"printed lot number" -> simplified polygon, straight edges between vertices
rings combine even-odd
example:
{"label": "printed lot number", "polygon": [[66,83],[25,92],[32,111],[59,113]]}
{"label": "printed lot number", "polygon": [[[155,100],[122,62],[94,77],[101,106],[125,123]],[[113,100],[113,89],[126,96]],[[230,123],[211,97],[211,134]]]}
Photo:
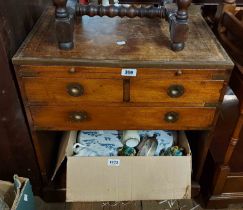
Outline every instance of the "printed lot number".
{"label": "printed lot number", "polygon": [[110,166],[119,166],[120,164],[120,159],[108,159],[107,165]]}
{"label": "printed lot number", "polygon": [[124,76],[130,76],[135,77],[137,74],[137,69],[125,68],[123,68],[121,72],[121,75]]}

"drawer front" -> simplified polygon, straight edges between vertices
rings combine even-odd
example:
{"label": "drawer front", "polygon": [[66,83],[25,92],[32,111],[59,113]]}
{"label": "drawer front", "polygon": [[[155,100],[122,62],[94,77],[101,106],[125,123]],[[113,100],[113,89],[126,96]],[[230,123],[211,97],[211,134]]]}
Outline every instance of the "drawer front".
{"label": "drawer front", "polygon": [[174,130],[197,129],[202,129],[209,128],[212,124],[215,112],[215,108],[189,108],[173,107],[175,108],[167,107],[119,107],[109,106],[111,107],[89,106],[67,106],[63,107],[47,106],[32,106],[30,109],[32,116],[34,127],[37,129],[60,130],[104,129],[116,129],[120,130],[133,129],[170,129]]}
{"label": "drawer front", "polygon": [[[17,71],[21,77],[38,77],[61,78],[75,77],[78,78],[94,78],[98,79],[107,78],[126,78],[121,75],[122,68],[100,67],[63,66],[20,66]],[[141,79],[157,79],[159,78],[164,79],[187,80],[226,80],[230,75],[230,71],[226,71],[225,69],[174,69],[152,68],[137,68],[137,73],[136,78]]]}
{"label": "drawer front", "polygon": [[136,80],[131,80],[130,88],[130,97],[132,102],[169,102],[192,103],[197,103],[201,104],[208,103],[217,103],[219,99],[221,91],[223,87],[223,81],[196,81],[190,80],[186,81],[170,80],[159,80],[161,79],[153,80],[148,80],[138,79]]}
{"label": "drawer front", "polygon": [[68,78],[22,78],[25,93],[28,103],[34,103],[42,104],[40,103],[49,104],[60,104],[74,102],[72,103],[79,102],[122,102],[123,98],[123,83],[121,79],[90,79]]}

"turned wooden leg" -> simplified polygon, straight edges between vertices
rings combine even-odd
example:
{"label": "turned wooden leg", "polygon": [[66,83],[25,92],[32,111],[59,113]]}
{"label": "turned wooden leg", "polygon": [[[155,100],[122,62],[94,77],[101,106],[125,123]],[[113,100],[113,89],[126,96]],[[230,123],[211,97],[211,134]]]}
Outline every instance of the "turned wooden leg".
{"label": "turned wooden leg", "polygon": [[177,4],[178,8],[176,15],[172,15],[169,17],[170,21],[170,29],[171,47],[173,51],[179,51],[183,49],[185,45],[185,41],[187,40],[189,28],[188,25],[188,7],[190,6],[191,2],[191,0],[177,0]]}
{"label": "turned wooden leg", "polygon": [[73,48],[73,39],[74,21],[73,14],[70,14],[67,9],[66,4],[67,4],[67,0],[53,0],[54,5],[56,6],[55,15],[56,36],[57,38],[58,44],[60,49],[68,50]]}

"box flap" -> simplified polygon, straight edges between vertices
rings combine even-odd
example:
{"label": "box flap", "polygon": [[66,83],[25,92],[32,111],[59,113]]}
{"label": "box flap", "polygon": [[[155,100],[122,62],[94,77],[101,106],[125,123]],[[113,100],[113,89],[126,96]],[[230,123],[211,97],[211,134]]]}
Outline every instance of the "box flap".
{"label": "box flap", "polygon": [[16,188],[17,192],[16,197],[13,205],[11,209],[12,210],[26,210],[26,209],[30,210],[34,210],[36,209],[35,205],[35,201],[30,182],[28,178],[19,177],[16,175],[14,175],[14,182],[17,183],[18,183],[17,190]]}
{"label": "box flap", "polygon": [[13,204],[15,198],[15,194],[14,187],[13,183],[5,181],[1,181],[0,179],[0,198],[7,204],[10,209]]}
{"label": "box flap", "polygon": [[66,132],[65,132],[61,140],[61,142],[59,148],[57,159],[57,163],[52,177],[51,179],[53,182],[53,178],[54,180],[56,174],[62,163],[65,159],[66,156],[71,156],[73,153],[72,147],[75,142],[76,142],[77,136],[77,131],[70,131]]}

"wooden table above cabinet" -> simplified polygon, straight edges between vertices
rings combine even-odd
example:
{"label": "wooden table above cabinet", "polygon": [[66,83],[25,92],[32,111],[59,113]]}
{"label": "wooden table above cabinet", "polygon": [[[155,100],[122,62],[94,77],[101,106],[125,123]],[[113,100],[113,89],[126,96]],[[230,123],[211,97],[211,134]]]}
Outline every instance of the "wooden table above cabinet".
{"label": "wooden table above cabinet", "polygon": [[[53,167],[52,162],[58,141],[52,139],[56,131],[91,129],[160,129],[183,130],[203,130],[212,131],[218,115],[218,105],[221,104],[233,65],[231,61],[202,18],[197,7],[192,6],[189,12],[190,18],[190,30],[189,37],[184,50],[179,52],[173,52],[170,48],[169,35],[167,23],[161,20],[96,17],[83,17],[80,24],[75,25],[74,35],[75,45],[73,49],[68,51],[59,50],[56,43],[53,20],[54,8],[49,8],[43,15],[13,59],[16,72],[33,138],[33,142],[35,147],[45,185],[49,183]],[[202,148],[199,162],[194,174],[195,180],[199,179],[210,141],[210,134]],[[122,76],[121,72],[123,68],[136,69],[136,76]],[[118,45],[117,41],[124,41],[124,45]]]}

